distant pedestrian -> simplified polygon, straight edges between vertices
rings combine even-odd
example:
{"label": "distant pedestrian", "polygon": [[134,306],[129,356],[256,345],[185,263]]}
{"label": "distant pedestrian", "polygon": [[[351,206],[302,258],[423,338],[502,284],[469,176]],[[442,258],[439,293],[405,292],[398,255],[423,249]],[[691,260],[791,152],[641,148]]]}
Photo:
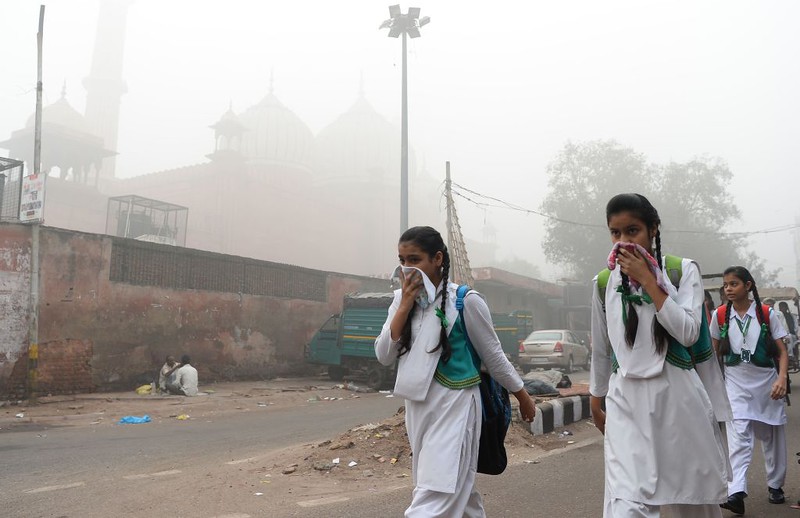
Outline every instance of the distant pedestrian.
{"label": "distant pedestrian", "polygon": [[[668,280],[667,257],[662,257],[660,229],[661,221],[657,211],[643,195],[621,194],[610,199],[606,208],[607,223],[616,256],[609,256],[609,268],[596,277],[592,300],[592,361],[590,386],[592,415],[597,428],[604,433],[605,479],[604,518],[654,518],[667,509],[672,517],[721,517],[719,504],[725,500],[728,474],[726,454],[717,422],[731,419],[720,370],[713,358],[710,339],[704,323],[704,294],[699,267],[690,259],[675,258],[680,266],[680,279]],[[601,278],[608,280],[603,289]]]}
{"label": "distant pedestrian", "polygon": [[191,358],[187,355],[181,356],[181,366],[175,373],[175,377],[173,382],[166,385],[170,393],[178,395],[195,396],[198,394],[198,375],[197,371],[191,364]]}
{"label": "distant pedestrian", "polygon": [[798,338],[796,319],[789,309],[788,303],[785,301],[781,301],[778,305],[781,313],[784,317],[788,334],[786,340],[788,351],[790,357],[797,357],[797,352],[796,350]]}
{"label": "distant pedestrian", "polygon": [[785,502],[783,488],[787,466],[787,452],[785,430],[787,419],[784,404],[787,388],[788,355],[782,338],[787,334],[775,312],[760,301],[754,277],[743,266],[733,266],[724,271],[724,285],[728,302],[716,309],[711,321],[711,333],[724,360],[725,378],[734,418],[727,428],[728,446],[733,477],[728,489],[728,499],[722,506],[738,515],[745,514],[744,500],[748,495],[746,473],[752,459],[755,438],[762,443],[766,469],[769,502],[777,504]]}
{"label": "distant pedestrian", "polygon": [[[479,361],[494,378],[518,399],[523,420],[532,421],[535,415],[534,402],[525,390],[521,378],[505,356],[494,330],[489,310],[484,300],[477,292],[471,291],[464,297],[463,322],[455,305],[457,284],[449,282],[450,256],[439,232],[430,227],[413,227],[402,234],[398,246],[398,256],[404,271],[401,277],[402,288],[395,291],[385,324],[375,343],[376,358],[384,365],[398,364],[395,395],[405,398],[406,426],[412,451],[412,473],[415,486],[411,503],[405,513],[405,517],[485,517],[481,494],[474,488],[482,418]],[[474,349],[468,348],[467,335]]]}
{"label": "distant pedestrian", "polygon": [[174,384],[175,380],[175,371],[180,368],[180,365],[171,354],[166,357],[165,363],[160,370],[159,375],[159,390],[163,392],[168,392],[167,385],[170,384]]}

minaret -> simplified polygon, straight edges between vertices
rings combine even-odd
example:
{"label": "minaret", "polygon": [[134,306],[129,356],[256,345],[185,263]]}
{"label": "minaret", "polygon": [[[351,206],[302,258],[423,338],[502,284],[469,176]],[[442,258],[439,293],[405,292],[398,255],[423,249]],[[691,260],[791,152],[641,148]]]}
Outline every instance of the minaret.
{"label": "minaret", "polygon": [[[103,138],[103,146],[108,149],[117,149],[120,105],[122,95],[127,92],[127,87],[122,77],[126,23],[128,9],[134,0],[103,0],[100,5],[96,36],[90,75],[84,79],[84,86],[87,90],[85,116],[93,132]],[[113,179],[115,175],[115,156],[104,159],[100,172],[101,180]]]}

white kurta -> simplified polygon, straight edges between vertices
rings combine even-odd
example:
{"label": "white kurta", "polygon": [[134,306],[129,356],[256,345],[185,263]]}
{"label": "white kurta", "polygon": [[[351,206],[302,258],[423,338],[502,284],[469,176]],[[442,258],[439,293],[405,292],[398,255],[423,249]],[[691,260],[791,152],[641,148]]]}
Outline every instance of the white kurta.
{"label": "white kurta", "polygon": [[[418,305],[412,318],[412,350],[399,359],[395,392],[406,398],[406,424],[413,455],[413,471],[415,486],[415,501],[419,489],[443,493],[442,497],[460,508],[450,508],[447,516],[462,516],[473,485],[477,464],[477,446],[479,441],[482,410],[478,386],[461,390],[447,389],[432,378],[441,352],[429,353],[438,343],[440,324],[434,310],[441,305],[441,291],[438,291],[434,305],[423,310]],[[499,340],[494,331],[489,310],[484,300],[475,291],[467,293],[464,303],[464,318],[470,341],[490,374],[511,393],[523,388],[523,382],[504,354]],[[397,290],[384,327],[375,344],[377,359],[388,366],[396,360],[399,344],[391,339],[390,324],[399,306],[401,292]],[[457,285],[451,282],[448,288],[447,315],[451,328],[458,316],[455,303]],[[410,385],[408,380],[414,380],[419,386]]]}
{"label": "white kurta", "polygon": [[[595,278],[592,305],[593,355],[590,392],[593,396],[606,398],[605,462],[606,494],[608,499],[620,499],[652,505],[681,504],[717,504],[726,500],[729,471],[727,456],[709,395],[696,371],[678,368],[665,361],[666,352],[657,355],[652,332],[654,318],[680,343],[690,347],[699,337],[704,297],[699,270],[694,262],[684,258],[679,290],[669,286],[670,295],[658,313],[652,303],[635,307],[639,322],[634,348],[625,343],[621,296],[616,290],[621,283],[619,267],[612,272],[605,294],[605,313],[603,310]],[[618,372],[611,374],[611,350],[619,363]],[[722,390],[721,384],[710,386],[709,390]],[[720,414],[729,414],[727,407]]]}
{"label": "white kurta", "polygon": [[[725,367],[727,389],[735,419],[755,420],[771,425],[781,425],[787,422],[784,401],[771,399],[770,394],[772,386],[777,379],[777,370],[773,367],[759,367],[752,363],[743,363]],[[731,309],[728,333],[731,351],[736,354],[741,353],[743,343],[748,344],[748,348],[753,351],[761,332],[757,317],[755,302],[753,302],[744,317],[739,317],[735,310]],[[774,311],[770,310],[770,329],[773,337],[778,340],[788,334],[781,324]],[[710,327],[712,338],[720,339],[720,330],[718,322],[718,309],[713,313]],[[747,330],[746,340],[739,327],[737,320],[744,326],[746,316],[751,320]]]}

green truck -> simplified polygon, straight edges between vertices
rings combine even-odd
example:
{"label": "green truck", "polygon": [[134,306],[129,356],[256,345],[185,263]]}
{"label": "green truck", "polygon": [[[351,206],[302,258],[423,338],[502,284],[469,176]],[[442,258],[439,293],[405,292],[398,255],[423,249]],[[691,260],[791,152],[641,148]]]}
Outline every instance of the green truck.
{"label": "green truck", "polygon": [[[370,388],[377,389],[386,387],[393,383],[395,375],[395,366],[387,367],[380,364],[375,357],[374,342],[379,334],[386,319],[393,297],[393,293],[358,293],[344,296],[342,313],[331,316],[315,334],[306,346],[304,355],[307,363],[328,366],[328,376],[333,380],[341,380],[346,376],[363,377]],[[515,311],[509,314],[492,314],[495,330],[508,357],[514,362],[518,357],[520,344],[533,330],[533,321],[531,313],[524,311]]]}

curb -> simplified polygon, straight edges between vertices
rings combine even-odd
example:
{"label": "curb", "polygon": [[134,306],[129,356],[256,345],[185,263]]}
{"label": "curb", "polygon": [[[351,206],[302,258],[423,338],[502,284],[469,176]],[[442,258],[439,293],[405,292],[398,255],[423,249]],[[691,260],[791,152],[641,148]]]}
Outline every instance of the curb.
{"label": "curb", "polygon": [[586,395],[568,397],[560,398],[537,404],[537,411],[535,419],[530,425],[530,432],[534,435],[543,435],[552,432],[557,429],[590,417],[590,397]]}

